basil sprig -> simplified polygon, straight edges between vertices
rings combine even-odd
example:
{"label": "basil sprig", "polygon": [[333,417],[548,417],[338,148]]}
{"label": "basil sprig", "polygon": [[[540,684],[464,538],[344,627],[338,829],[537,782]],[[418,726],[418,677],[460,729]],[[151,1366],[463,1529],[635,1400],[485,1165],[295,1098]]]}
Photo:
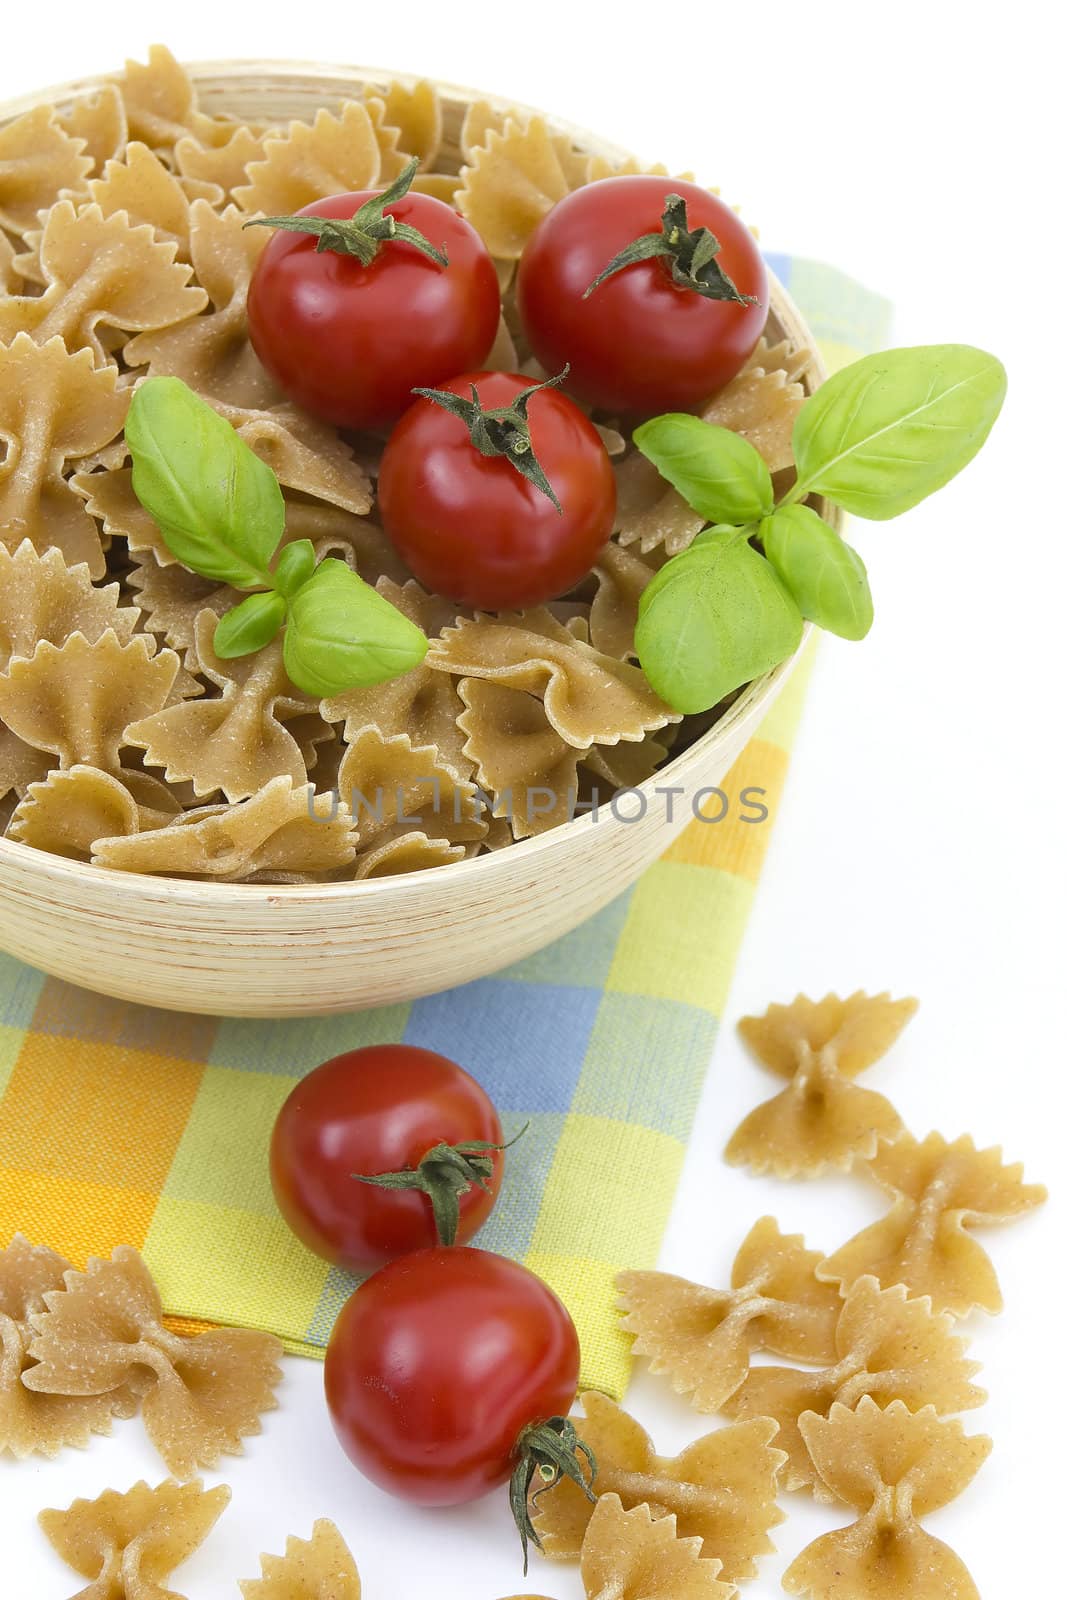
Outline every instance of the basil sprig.
{"label": "basil sprig", "polygon": [[274,558],[285,532],[285,506],[278,480],[228,423],[178,378],[156,377],[139,384],[133,396],[126,426],[126,440],[133,461],[132,484],[138,500],[158,525],[170,552],[186,567],[217,582],[255,591],[219,619],[213,647],[222,659],[247,655],[267,646],[284,626],[284,662],[295,687],[312,696],[330,696],[397,677],[420,663],[429,645],[421,630],[342,562],[331,558],[318,563],[310,540],[291,541]]}
{"label": "basil sprig", "polygon": [[755,448],[740,436],[689,415],[669,414],[644,423],[633,435],[638,448],[709,524],[688,549],[666,562],[642,595],[634,643],[649,683],[675,710],[686,713],[708,710],[738,687],[786,659],[798,647],[804,618],[846,639],[862,639],[873,622],[873,606],[863,560],[804,500],[816,493],[870,520],[887,520],[914,506],[948,482],[977,454],[998,416],[1007,387],[1004,366],[993,356],[967,345],[942,345],[893,350],[858,360],[825,382],[799,412],[792,434],[798,481],[775,505],[769,470]]}

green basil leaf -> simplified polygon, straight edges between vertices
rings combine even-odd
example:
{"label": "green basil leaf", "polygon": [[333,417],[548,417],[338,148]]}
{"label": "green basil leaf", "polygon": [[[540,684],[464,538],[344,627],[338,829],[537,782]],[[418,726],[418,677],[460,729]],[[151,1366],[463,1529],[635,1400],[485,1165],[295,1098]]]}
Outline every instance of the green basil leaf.
{"label": "green basil leaf", "polygon": [[316,563],[315,547],[310,539],[302,539],[286,545],[280,554],[273,573],[274,588],[287,597],[292,595],[312,576]]}
{"label": "green basil leaf", "polygon": [[217,624],[213,640],[214,653],[222,659],[231,659],[247,655],[265,647],[275,636],[285,621],[287,607],[284,595],[274,592],[252,594],[222,616]]}
{"label": "green basil leaf", "polygon": [[773,486],[766,463],[753,446],[738,434],[683,412],[657,417],[637,427],[633,436],[636,445],[693,508],[712,523],[746,524],[769,513],[774,503]]}
{"label": "green basil leaf", "polygon": [[733,690],[774,667],[798,647],[804,626],[799,609],[767,560],[751,548],[745,537],[726,530],[667,562],[641,596],[635,646],[643,669],[654,690],[678,712],[693,713],[708,710]]}
{"label": "green basil leaf", "polygon": [[125,431],[133,463],[132,484],[138,500],[159,526],[169,548],[179,562],[206,577],[244,589],[269,582],[268,565],[285,530],[285,507],[277,478],[222,417],[178,378],[159,377],[146,380],[134,391]]}
{"label": "green basil leaf", "polygon": [[766,556],[796,602],[802,616],[840,637],[856,641],[865,637],[873,621],[873,605],[866,570],[860,556],[812,508],[802,505],[784,506],[762,522],[759,530]]}
{"label": "green basil leaf", "polygon": [[322,561],[312,576],[289,601],[289,621],[284,640],[284,660],[289,677],[298,688],[311,695],[332,696],[354,687],[370,686],[402,674],[422,662],[429,643],[419,628],[340,560],[331,558]]}
{"label": "green basil leaf", "polygon": [[790,499],[821,491],[845,509],[872,520],[886,520],[906,511],[949,482],[979,451],[1001,410],[1007,383],[1004,367],[993,355],[963,344],[896,349],[868,356],[844,368],[822,385],[799,412],[792,437],[799,482]]}

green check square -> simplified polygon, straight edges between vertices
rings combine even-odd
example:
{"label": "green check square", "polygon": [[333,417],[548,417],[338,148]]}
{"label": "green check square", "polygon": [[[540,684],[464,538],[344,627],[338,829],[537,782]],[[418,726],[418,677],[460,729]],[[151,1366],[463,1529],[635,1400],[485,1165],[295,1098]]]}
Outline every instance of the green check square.
{"label": "green check square", "polygon": [[639,995],[605,992],[601,999],[582,1070],[571,1106],[571,1112],[634,1123],[685,1141],[689,1135],[718,1026],[715,1016],[701,1007]]}
{"label": "green check square", "polygon": [[289,1018],[270,1021],[228,1018],[221,1021],[209,1059],[211,1065],[286,1077],[301,1077],[319,1064],[343,1052],[372,1045],[401,1041],[411,1007],[405,1003],[334,1016]]}
{"label": "green check square", "polygon": [[719,869],[677,861],[659,860],[639,880],[607,980],[607,990],[689,1003],[721,1016],[738,947],[754,894],[752,883]]}
{"label": "green check square", "polygon": [[4,1094],[26,1035],[24,1029],[0,1024],[0,1098]]}
{"label": "green check square", "polygon": [[202,1202],[271,1219],[278,1215],[269,1180],[268,1152],[274,1120],[297,1079],[209,1066],[206,1070],[164,1186],[164,1194],[171,1199]]}
{"label": "green check square", "polygon": [[656,1258],[684,1156],[684,1145],[678,1140],[648,1129],[603,1118],[570,1113],[565,1121],[528,1254],[589,1258],[621,1267]]}
{"label": "green check square", "polygon": [[[306,1250],[278,1215],[268,1218],[221,1206],[163,1195],[159,1201],[143,1251],[147,1263],[158,1282],[169,1312],[226,1324],[263,1328],[289,1338],[302,1331],[312,1318],[329,1271],[328,1264]],[[191,1248],[191,1241],[205,1241],[201,1249]]]}

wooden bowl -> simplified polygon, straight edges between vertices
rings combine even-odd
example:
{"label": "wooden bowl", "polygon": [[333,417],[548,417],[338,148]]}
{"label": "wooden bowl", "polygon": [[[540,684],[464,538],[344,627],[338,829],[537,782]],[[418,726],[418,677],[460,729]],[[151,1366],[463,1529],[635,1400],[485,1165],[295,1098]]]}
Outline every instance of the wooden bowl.
{"label": "wooden bowl", "polygon": [[[687,794],[720,783],[785,681],[793,662],[786,662],[746,688],[716,725],[640,787],[648,802],[640,820],[583,816],[543,835],[472,860],[396,877],[311,886],[244,886],[125,874],[57,857],[0,838],[0,948],[49,973],[98,992],[159,1007],[220,1015],[275,1017],[323,1014],[404,1001],[484,976],[548,944],[611,901],[663,852],[691,815],[683,802],[668,821],[668,803],[658,786],[681,786]],[[226,62],[191,67],[204,110],[255,120],[311,119],[320,105],[330,107],[394,76],[369,69],[292,63]],[[768,336],[812,344],[811,335],[787,293],[773,280]],[[472,100],[495,97],[444,85],[446,159],[458,170],[458,136],[465,108]],[[100,86],[97,79],[37,93],[0,109],[0,124],[40,103],[59,103]],[[582,148],[618,160],[628,154],[585,131],[552,120]],[[809,387],[826,376],[816,363]]]}

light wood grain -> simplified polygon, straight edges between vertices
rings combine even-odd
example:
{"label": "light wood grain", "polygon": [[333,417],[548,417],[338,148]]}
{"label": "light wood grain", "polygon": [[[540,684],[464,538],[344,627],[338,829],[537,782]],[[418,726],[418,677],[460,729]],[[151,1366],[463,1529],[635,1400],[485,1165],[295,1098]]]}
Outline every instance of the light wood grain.
{"label": "light wood grain", "polygon": [[[394,878],[309,887],[220,885],[120,873],[72,862],[0,838],[0,948],[54,975],[103,993],[164,1008],[237,1016],[286,1016],[323,1014],[404,1001],[484,976],[546,945],[600,909],[636,879],[687,823],[688,806],[676,804],[673,819],[658,785],[681,786],[687,794],[720,783],[793,668],[788,661],[747,688],[717,725],[641,787],[649,803],[640,821],[624,822],[608,811],[577,819],[549,833],[476,859]],[[369,68],[250,61],[193,66],[204,110],[263,120],[305,118],[391,76]],[[774,281],[767,335],[810,344],[811,335],[784,288]],[[464,106],[484,93],[447,86],[444,93],[446,158],[455,167]],[[0,123],[41,102],[59,102],[98,86],[89,81],[38,93],[0,109]],[[587,132],[551,119],[583,148],[617,160],[627,153]],[[812,388],[826,375],[817,364],[807,381]]]}

